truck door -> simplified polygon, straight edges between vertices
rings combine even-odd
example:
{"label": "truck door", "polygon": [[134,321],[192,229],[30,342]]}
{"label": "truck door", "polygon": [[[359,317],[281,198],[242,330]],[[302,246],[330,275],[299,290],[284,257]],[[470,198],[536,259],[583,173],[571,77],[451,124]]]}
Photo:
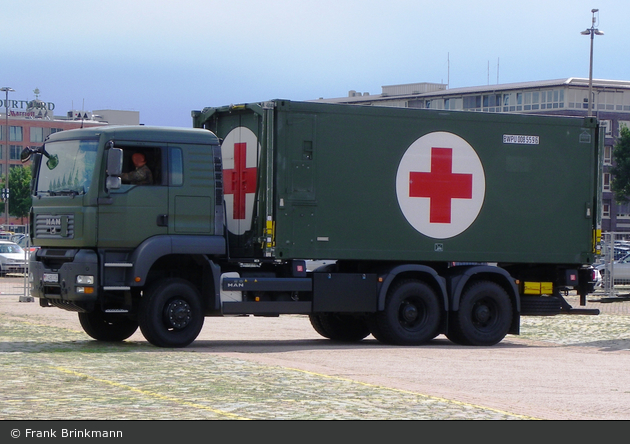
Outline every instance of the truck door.
{"label": "truck door", "polygon": [[100,201],[99,206],[98,239],[100,247],[126,247],[135,246],[150,237],[167,233],[167,227],[162,223],[163,215],[168,213],[168,188],[163,179],[162,168],[165,152],[164,147],[142,145],[129,143],[124,145],[121,141],[116,148],[123,148],[123,172],[129,172],[135,169],[132,159],[133,153],[142,153],[152,174],[152,183],[144,184],[126,183],[125,179],[120,189],[110,191],[109,197]]}
{"label": "truck door", "polygon": [[222,234],[222,220],[219,224],[219,216],[215,215],[215,201],[222,193],[217,191],[214,162],[214,149],[218,151],[219,147],[192,145],[169,145],[168,154],[168,184],[168,233],[173,235],[194,234],[206,235],[211,234]]}

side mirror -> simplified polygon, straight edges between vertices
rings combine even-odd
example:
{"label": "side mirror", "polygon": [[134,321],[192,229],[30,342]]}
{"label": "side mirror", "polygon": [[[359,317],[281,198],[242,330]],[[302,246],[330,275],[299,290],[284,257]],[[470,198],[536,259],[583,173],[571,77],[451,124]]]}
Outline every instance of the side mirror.
{"label": "side mirror", "polygon": [[111,148],[108,150],[107,163],[107,176],[121,176],[122,172],[123,160],[123,150],[118,148]]}
{"label": "side mirror", "polygon": [[21,162],[24,163],[28,161],[31,157],[33,153],[37,152],[37,151],[32,149],[29,147],[25,147],[23,151],[21,152],[20,157]]}
{"label": "side mirror", "polygon": [[106,179],[106,188],[110,190],[113,189],[118,189],[121,187],[122,181],[120,177],[114,176],[108,176]]}
{"label": "side mirror", "polygon": [[122,181],[121,177],[123,164],[123,150],[118,148],[110,147],[107,152],[107,176],[105,185],[107,189],[118,189],[121,187]]}

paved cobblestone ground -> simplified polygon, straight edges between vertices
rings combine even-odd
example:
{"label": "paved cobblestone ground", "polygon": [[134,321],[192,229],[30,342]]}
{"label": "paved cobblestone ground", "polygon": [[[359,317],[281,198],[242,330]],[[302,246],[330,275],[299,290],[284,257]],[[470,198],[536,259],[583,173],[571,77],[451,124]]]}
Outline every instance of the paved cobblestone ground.
{"label": "paved cobblestone ground", "polygon": [[[202,353],[195,347],[179,350],[159,349],[149,345],[137,333],[129,341],[118,344],[104,344],[89,340],[75,321],[74,325],[50,319],[67,313],[56,309],[33,308],[37,303],[15,303],[16,297],[0,296],[0,372],[3,382],[0,389],[0,420],[89,420],[93,419],[118,420],[148,419],[157,420],[234,420],[247,419],[324,420],[328,419],[357,420],[405,419],[422,420],[515,420],[540,419],[535,415],[525,415],[501,409],[384,385],[363,382],[349,377],[258,362],[208,350]],[[524,317],[522,325],[522,333],[518,340],[543,342],[560,346],[580,346],[619,352],[630,349],[630,302],[602,302],[602,296],[593,295],[587,307],[601,309],[600,316]],[[264,348],[253,345],[252,353],[265,353]],[[577,308],[577,299],[569,297],[569,302]],[[630,388],[621,394],[630,400]]]}
{"label": "paved cobblestone ground", "polygon": [[0,322],[0,367],[3,383],[0,393],[0,419],[138,419],[288,419],[292,420],[345,419],[525,419],[520,415],[406,391],[362,383],[348,379],[291,369],[256,364],[249,361],[184,351],[161,351],[149,345],[136,343],[102,344],[87,340],[82,332],[33,324],[26,321],[4,320]]}

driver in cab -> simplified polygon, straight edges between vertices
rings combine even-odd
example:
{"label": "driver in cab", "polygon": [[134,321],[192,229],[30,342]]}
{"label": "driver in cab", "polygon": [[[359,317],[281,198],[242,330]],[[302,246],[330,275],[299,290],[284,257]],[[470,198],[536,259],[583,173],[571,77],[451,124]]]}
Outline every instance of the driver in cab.
{"label": "driver in cab", "polygon": [[153,179],[152,172],[146,164],[145,156],[141,153],[134,153],[132,156],[132,161],[136,169],[121,175],[122,183],[125,184],[148,185],[153,184]]}

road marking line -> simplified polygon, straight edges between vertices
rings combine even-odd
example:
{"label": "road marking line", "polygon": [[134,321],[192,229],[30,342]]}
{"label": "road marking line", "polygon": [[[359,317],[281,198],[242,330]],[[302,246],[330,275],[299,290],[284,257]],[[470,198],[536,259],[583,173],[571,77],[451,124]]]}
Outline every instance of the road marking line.
{"label": "road marking line", "polygon": [[525,415],[522,415],[487,407],[449,399],[434,396],[406,390],[394,388],[368,383],[347,378],[340,377],[317,373],[300,369],[287,367],[282,368],[325,378],[348,382],[374,388],[412,395],[447,403],[487,410],[506,415],[528,420],[541,420],[541,418],[537,418]]}
{"label": "road marking line", "polygon": [[61,367],[53,366],[49,366],[51,368],[64,373],[88,379],[94,381],[99,382],[138,393],[147,396],[184,405],[200,409],[207,410],[222,416],[226,416],[241,420],[250,420],[250,418],[243,417],[232,413],[212,408],[199,404],[186,401],[176,398],[163,395],[153,392],[136,388],[131,386],[104,379],[94,377],[87,374],[78,372]]}

